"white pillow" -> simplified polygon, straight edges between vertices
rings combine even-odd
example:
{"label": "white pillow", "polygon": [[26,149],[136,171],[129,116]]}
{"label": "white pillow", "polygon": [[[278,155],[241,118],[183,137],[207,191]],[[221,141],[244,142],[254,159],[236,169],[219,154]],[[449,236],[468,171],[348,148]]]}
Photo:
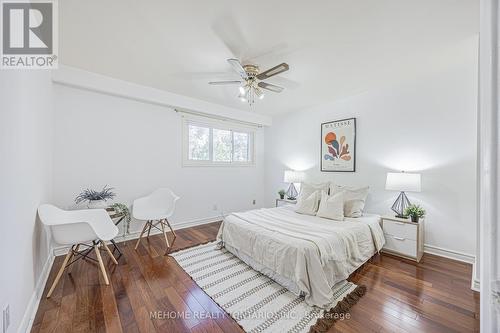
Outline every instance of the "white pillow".
{"label": "white pillow", "polygon": [[343,221],[344,219],[344,192],[340,192],[330,196],[325,192],[323,191],[321,195],[321,199],[318,211],[316,216],[334,220]]}
{"label": "white pillow", "polygon": [[314,191],[313,193],[308,196],[308,197],[297,202],[296,208],[295,212],[302,214],[311,215],[316,215],[317,209],[318,211],[319,197],[319,191]]}
{"label": "white pillow", "polygon": [[366,199],[368,194],[369,189],[368,185],[367,187],[355,188],[337,185],[332,184],[330,188],[330,194],[332,195],[340,192],[344,192],[344,216],[349,217],[359,217],[363,216],[363,212],[365,204]]}
{"label": "white pillow", "polygon": [[[328,182],[326,183],[315,184],[305,183],[301,183],[300,192],[297,199],[297,205],[300,205],[301,201],[308,198],[310,195],[316,191],[320,191],[318,192],[321,193],[321,191],[328,191],[329,184]],[[319,201],[321,197],[319,194],[318,197],[318,201]]]}

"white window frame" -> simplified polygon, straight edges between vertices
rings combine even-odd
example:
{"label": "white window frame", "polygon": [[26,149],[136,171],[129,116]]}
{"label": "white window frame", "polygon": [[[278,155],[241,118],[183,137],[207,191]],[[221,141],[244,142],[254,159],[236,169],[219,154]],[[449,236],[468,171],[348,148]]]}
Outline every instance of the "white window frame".
{"label": "white window frame", "polygon": [[[256,128],[239,124],[228,121],[219,120],[200,117],[190,117],[184,116],[182,119],[182,165],[187,167],[198,166],[223,167],[242,167],[255,166],[255,136]],[[191,125],[209,128],[209,160],[189,160],[189,125]],[[232,153],[232,160],[228,162],[220,161],[214,161],[213,146],[213,131],[214,129],[231,131]],[[244,133],[248,133],[248,156],[251,161],[242,162],[233,160],[234,156],[234,132]]]}

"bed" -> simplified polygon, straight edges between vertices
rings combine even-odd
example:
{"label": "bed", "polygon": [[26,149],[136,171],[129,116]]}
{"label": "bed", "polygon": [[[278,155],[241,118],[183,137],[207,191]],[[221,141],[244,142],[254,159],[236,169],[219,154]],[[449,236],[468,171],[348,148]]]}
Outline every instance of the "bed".
{"label": "bed", "polygon": [[346,278],[381,249],[385,241],[379,222],[380,216],[367,214],[358,218],[345,218],[345,221],[337,221],[296,213],[291,205],[282,207],[258,209],[239,213],[234,213],[226,217],[220,227],[217,238],[221,245],[256,270],[268,276],[297,295],[303,295],[307,304],[322,307],[328,305],[333,297],[332,286]]}

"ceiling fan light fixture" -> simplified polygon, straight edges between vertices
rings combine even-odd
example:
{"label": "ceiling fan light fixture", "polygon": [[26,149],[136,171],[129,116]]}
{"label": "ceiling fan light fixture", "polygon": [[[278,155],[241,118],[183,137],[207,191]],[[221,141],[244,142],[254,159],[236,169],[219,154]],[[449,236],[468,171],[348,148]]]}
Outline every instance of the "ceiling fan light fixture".
{"label": "ceiling fan light fixture", "polygon": [[265,96],[262,90],[263,89],[277,93],[283,92],[284,88],[279,86],[262,81],[281,73],[289,70],[289,65],[286,63],[282,63],[263,72],[260,72],[259,65],[251,64],[242,65],[238,59],[231,58],[226,60],[240,76],[241,80],[225,81],[212,81],[208,84],[215,85],[238,85],[239,94],[237,97],[243,102],[248,102],[249,106],[253,105],[256,98],[262,100]]}
{"label": "ceiling fan light fixture", "polygon": [[255,89],[255,94],[258,98],[258,99],[262,100],[264,98],[264,94],[260,89],[256,88]]}
{"label": "ceiling fan light fixture", "polygon": [[238,96],[238,98],[241,100],[239,101],[246,102],[247,100],[247,95],[245,91],[243,89],[243,93],[240,93]]}

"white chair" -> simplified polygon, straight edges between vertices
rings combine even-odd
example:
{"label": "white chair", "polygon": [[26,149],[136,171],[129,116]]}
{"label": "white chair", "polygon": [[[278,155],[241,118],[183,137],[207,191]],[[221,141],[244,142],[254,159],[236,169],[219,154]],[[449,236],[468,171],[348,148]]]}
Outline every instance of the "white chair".
{"label": "white chair", "polygon": [[[88,259],[95,260],[87,255],[93,250],[95,250],[97,261],[100,267],[106,285],[109,285],[109,281],[101,255],[99,245],[101,245],[108,253],[115,264],[118,264],[112,253],[105,242],[113,239],[118,233],[118,229],[112,221],[107,212],[103,209],[93,209],[66,211],[49,204],[43,204],[38,208],[38,212],[41,222],[45,225],[50,227],[53,240],[58,244],[71,246],[55,279],[46,297],[49,298],[54,290],[65,269],[67,268],[77,260],[84,257]],[[81,246],[87,247],[87,249],[79,252]],[[75,260],[71,261],[74,256],[78,256]]]}
{"label": "white chair", "polygon": [[[168,220],[174,213],[176,203],[180,198],[167,188],[161,188],[156,190],[148,196],[137,199],[133,202],[133,217],[138,220],[142,220],[146,221],[135,247],[137,250],[143,235],[147,229],[147,239],[149,237],[152,226],[163,233],[167,246],[167,251],[172,247],[176,239],[176,235]],[[170,245],[165,228],[165,226],[169,228],[173,235],[172,245]],[[157,226],[160,225],[161,229]]]}

